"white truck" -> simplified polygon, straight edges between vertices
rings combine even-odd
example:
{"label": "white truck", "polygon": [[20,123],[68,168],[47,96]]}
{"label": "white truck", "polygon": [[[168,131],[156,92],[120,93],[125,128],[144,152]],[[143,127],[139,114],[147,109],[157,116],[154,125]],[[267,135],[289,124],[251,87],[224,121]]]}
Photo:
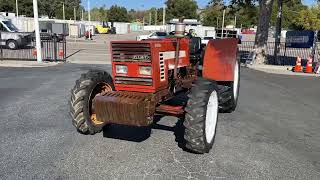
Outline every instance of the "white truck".
{"label": "white truck", "polygon": [[13,25],[11,21],[5,18],[0,16],[0,46],[5,46],[10,49],[17,49],[20,47],[24,47],[31,43],[32,39],[31,35],[32,34],[28,33],[19,32],[18,28],[17,28]]}
{"label": "white truck", "polygon": [[139,41],[150,39],[162,39],[167,37],[169,35],[165,32],[158,31],[156,32],[152,32],[152,33],[147,35],[143,35],[137,36],[136,40]]}

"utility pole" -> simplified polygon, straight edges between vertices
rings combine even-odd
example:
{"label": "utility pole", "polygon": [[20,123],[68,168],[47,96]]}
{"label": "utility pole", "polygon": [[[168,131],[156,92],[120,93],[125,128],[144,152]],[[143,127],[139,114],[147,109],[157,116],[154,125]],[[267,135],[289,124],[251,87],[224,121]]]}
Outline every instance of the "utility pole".
{"label": "utility pole", "polygon": [[91,16],[90,11],[91,13],[90,8],[90,0],[88,0],[88,19],[89,23],[91,20]]}
{"label": "utility pole", "polygon": [[36,42],[37,56],[37,62],[42,62],[41,47],[41,43],[39,27],[38,9],[38,7],[37,0],[33,0],[33,4],[34,18],[35,34],[36,38]]}
{"label": "utility pole", "polygon": [[16,0],[16,23],[17,23],[19,28],[20,28],[19,15],[18,2],[18,0]]}
{"label": "utility pole", "polygon": [[155,25],[157,25],[158,16],[158,12],[156,8],[155,15]]}
{"label": "utility pole", "polygon": [[234,28],[236,28],[237,22],[237,16],[235,16],[235,20],[233,21],[235,21],[234,26]]}
{"label": "utility pole", "polygon": [[63,20],[65,20],[65,4],[63,2]]}
{"label": "utility pole", "polygon": [[143,15],[143,29],[144,31],[145,21],[145,17]]}
{"label": "utility pole", "polygon": [[82,8],[81,13],[81,21],[85,20],[84,19],[84,13]]}
{"label": "utility pole", "polygon": [[18,19],[19,15],[18,2],[18,0],[16,0],[16,16]]}
{"label": "utility pole", "polygon": [[224,36],[224,30],[225,16],[225,8],[223,11],[222,27],[222,29],[221,40]]}
{"label": "utility pole", "polygon": [[74,7],[74,20],[76,23],[76,7]]}
{"label": "utility pole", "polygon": [[164,4],[163,11],[163,26],[165,26],[165,25],[166,21],[165,23],[166,19],[166,6]]}
{"label": "utility pole", "polygon": [[278,58],[278,55],[280,48],[281,34],[282,18],[282,7],[283,3],[282,0],[278,0],[278,10],[277,19],[276,30],[275,39],[274,56],[274,63],[278,64],[279,66],[280,62]]}
{"label": "utility pole", "polygon": [[[88,17],[89,25],[91,25],[91,16],[90,11],[91,13],[90,6],[90,0],[88,0]],[[91,39],[91,33],[89,30],[89,39]]]}
{"label": "utility pole", "polygon": [[150,12],[149,15],[149,25],[151,25],[152,21],[152,12]]}
{"label": "utility pole", "polygon": [[220,27],[219,26],[219,19],[220,18],[216,17],[216,21],[217,25],[216,23],[216,28]]}

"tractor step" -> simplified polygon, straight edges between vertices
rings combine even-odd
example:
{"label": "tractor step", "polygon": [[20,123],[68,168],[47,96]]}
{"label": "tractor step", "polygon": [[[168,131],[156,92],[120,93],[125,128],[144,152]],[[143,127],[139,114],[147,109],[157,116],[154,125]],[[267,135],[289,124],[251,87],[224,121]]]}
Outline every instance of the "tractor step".
{"label": "tractor step", "polygon": [[173,115],[180,115],[184,114],[184,106],[175,106],[167,105],[161,104],[163,105],[158,105],[160,106],[156,107],[156,112],[161,113],[165,113]]}

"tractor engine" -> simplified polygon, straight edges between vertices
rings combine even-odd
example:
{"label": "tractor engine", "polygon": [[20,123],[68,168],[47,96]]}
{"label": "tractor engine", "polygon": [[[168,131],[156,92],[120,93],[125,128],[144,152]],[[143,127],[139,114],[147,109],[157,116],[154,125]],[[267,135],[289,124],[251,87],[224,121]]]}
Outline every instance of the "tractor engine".
{"label": "tractor engine", "polygon": [[[94,104],[98,119],[112,123],[140,126],[146,126],[152,124],[154,114],[158,110],[163,110],[157,106],[160,102],[168,100],[173,97],[175,93],[191,87],[192,83],[197,78],[196,61],[191,63],[189,50],[190,46],[190,38],[185,38],[177,39],[169,38],[168,39],[143,41],[121,41],[111,42],[112,54],[112,66],[114,85],[115,91],[107,93],[103,96],[95,97]],[[179,40],[179,55],[178,59],[176,58],[177,52],[177,43]],[[173,77],[175,69],[177,72],[177,77]]]}

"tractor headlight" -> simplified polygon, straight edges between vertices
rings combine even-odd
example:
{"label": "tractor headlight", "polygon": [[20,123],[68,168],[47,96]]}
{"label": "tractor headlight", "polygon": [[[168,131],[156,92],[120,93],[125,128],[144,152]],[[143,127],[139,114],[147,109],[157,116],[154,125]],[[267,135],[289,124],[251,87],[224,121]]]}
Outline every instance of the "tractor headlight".
{"label": "tractor headlight", "polygon": [[127,74],[128,70],[128,67],[124,65],[116,65],[116,73],[119,74]]}
{"label": "tractor headlight", "polygon": [[152,70],[151,66],[140,66],[139,69],[139,74],[142,75],[146,75],[151,76],[152,74]]}

